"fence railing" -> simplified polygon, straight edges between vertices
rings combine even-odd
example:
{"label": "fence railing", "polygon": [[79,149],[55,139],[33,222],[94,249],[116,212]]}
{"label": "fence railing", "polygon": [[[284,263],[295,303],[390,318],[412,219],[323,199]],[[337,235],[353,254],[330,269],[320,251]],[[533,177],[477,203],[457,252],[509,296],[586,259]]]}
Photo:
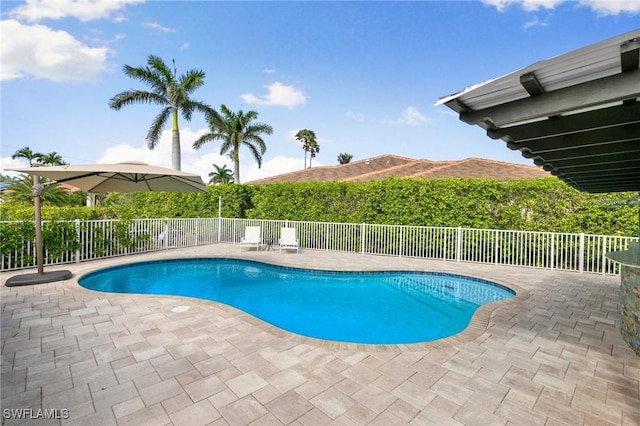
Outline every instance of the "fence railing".
{"label": "fence railing", "polygon": [[[617,265],[604,257],[607,252],[628,249],[629,242],[638,240],[633,237],[543,232],[371,224],[308,222],[297,221],[220,218],[199,218],[195,219],[154,219],[74,221],[43,221],[44,265],[64,264],[125,255],[223,242],[239,243],[247,226],[260,226],[266,244],[276,244],[282,227],[295,227],[301,248],[380,255],[553,269],[608,274],[618,274]],[[35,267],[34,222],[0,222],[0,258],[2,271]]]}

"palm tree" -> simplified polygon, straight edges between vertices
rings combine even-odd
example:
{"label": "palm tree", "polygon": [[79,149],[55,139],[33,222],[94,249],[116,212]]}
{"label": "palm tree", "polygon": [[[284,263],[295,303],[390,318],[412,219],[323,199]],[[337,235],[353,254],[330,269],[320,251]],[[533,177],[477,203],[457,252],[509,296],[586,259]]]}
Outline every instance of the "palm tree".
{"label": "palm tree", "polygon": [[298,131],[295,137],[298,141],[302,143],[302,147],[305,153],[304,166],[305,170],[307,168],[306,164],[307,152],[309,152],[314,143],[317,145],[315,132],[311,130],[305,129],[301,129],[303,130]]}
{"label": "palm tree", "polygon": [[31,167],[33,167],[34,161],[38,161],[39,157],[43,154],[38,153],[34,153],[29,147],[25,147],[16,151],[11,157],[12,159],[21,158],[28,160],[30,168]]}
{"label": "palm tree", "polygon": [[241,110],[235,113],[229,109],[226,105],[221,104],[221,114],[214,110],[207,118],[210,131],[202,136],[193,143],[193,149],[200,149],[205,143],[221,139],[222,143],[220,150],[220,155],[230,154],[234,162],[234,171],[233,175],[235,183],[240,183],[239,158],[239,150],[242,145],[246,146],[251,152],[260,167],[262,163],[262,157],[266,150],[266,144],[259,134],[273,134],[273,129],[270,125],[252,121],[257,118],[258,113],[254,111],[249,111],[245,113]]}
{"label": "palm tree", "polygon": [[341,164],[349,164],[353,157],[353,155],[346,153],[340,153],[337,158],[340,165]]}
{"label": "palm tree", "polygon": [[315,158],[316,154],[320,152],[320,149],[318,144],[317,141],[313,140],[309,145],[309,151],[310,155],[309,164],[309,168],[311,168],[312,159]]}
{"label": "palm tree", "polygon": [[231,170],[227,168],[226,163],[221,167],[215,164],[212,164],[215,170],[207,175],[210,177],[209,184],[228,184],[233,183],[233,174]]}
{"label": "palm tree", "polygon": [[[34,181],[32,175],[27,175],[20,180],[8,186],[5,191],[4,200],[9,203],[26,204],[33,204]],[[49,182],[46,178],[40,177],[38,182],[44,187],[41,196],[41,204],[47,206],[69,206],[72,202],[70,196],[58,183]]]}
{"label": "palm tree", "polygon": [[39,162],[44,165],[54,165],[52,166],[61,165],[66,165],[67,163],[63,161],[61,155],[56,152],[52,152],[47,154],[34,154]]}
{"label": "palm tree", "polygon": [[146,139],[150,149],[154,149],[158,142],[162,131],[169,117],[172,116],[172,167],[177,170],[181,170],[180,136],[178,122],[178,113],[181,112],[184,119],[189,122],[195,109],[207,115],[214,111],[206,104],[192,99],[188,96],[204,84],[205,75],[204,71],[192,69],[178,77],[176,69],[171,70],[162,59],[151,54],[147,60],[147,67],[136,67],[125,65],[122,70],[127,76],[145,83],[150,87],[152,91],[130,90],[119,93],[109,100],[109,106],[115,110],[119,110],[124,106],[132,104],[150,104],[159,105],[163,107],[150,126]]}

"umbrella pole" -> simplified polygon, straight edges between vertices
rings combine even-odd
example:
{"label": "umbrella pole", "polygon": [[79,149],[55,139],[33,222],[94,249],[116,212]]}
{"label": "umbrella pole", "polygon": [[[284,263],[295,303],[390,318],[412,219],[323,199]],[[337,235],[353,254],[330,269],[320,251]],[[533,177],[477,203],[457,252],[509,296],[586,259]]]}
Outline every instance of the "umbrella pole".
{"label": "umbrella pole", "polygon": [[[42,231],[41,208],[41,200],[39,191],[36,190],[36,194],[34,198],[35,222],[36,249],[37,272],[40,276],[44,274],[43,267],[43,248]],[[33,175],[34,185],[34,189],[40,182],[40,177],[36,175]]]}

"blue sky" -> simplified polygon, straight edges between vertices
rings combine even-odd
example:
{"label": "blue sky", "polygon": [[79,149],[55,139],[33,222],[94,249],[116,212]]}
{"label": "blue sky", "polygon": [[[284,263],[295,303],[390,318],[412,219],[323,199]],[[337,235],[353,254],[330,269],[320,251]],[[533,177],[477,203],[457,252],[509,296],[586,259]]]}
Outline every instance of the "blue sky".
{"label": "blue sky", "polygon": [[[84,164],[141,161],[160,166],[171,167],[170,127],[166,129],[156,150],[148,150],[144,141],[148,128],[160,107],[149,105],[132,105],[115,112],[108,107],[109,99],[123,90],[148,88],[122,74],[122,65],[143,66],[151,53],[176,64],[179,74],[193,68],[206,71],[205,85],[192,96],[217,108],[224,103],[233,110],[257,110],[259,121],[273,125],[274,134],[266,137],[267,149],[261,170],[247,151],[241,151],[241,178],[243,182],[304,168],[304,152],[293,136],[300,128],[315,130],[321,150],[312,165],[336,165],[338,153],[351,153],[355,161],[386,154],[434,160],[451,160],[477,157],[523,164],[534,164],[486,135],[479,127],[464,124],[444,106],[433,107],[438,98],[529,65],[640,27],[640,1],[587,1],[531,0],[371,2],[283,2],[152,1],[130,0],[88,1],[56,1],[1,2],[1,169],[27,165],[9,157],[24,145],[40,153],[58,152],[70,164]],[[219,144],[213,142],[194,152],[190,144],[207,129],[203,117],[196,114],[190,123],[181,119],[182,170],[201,174],[206,181],[213,164],[233,166],[228,158],[219,155]]]}

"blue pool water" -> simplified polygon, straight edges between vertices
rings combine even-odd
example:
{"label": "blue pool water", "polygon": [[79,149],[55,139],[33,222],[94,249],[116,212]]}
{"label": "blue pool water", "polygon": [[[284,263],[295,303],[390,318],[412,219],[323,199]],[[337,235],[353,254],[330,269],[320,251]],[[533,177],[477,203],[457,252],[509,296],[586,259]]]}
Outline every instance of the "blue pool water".
{"label": "blue pool water", "polygon": [[232,306],[285,330],[304,336],[335,341],[371,344],[399,344],[432,341],[456,334],[466,328],[478,307],[484,304],[513,297],[515,293],[509,289],[487,281],[452,275],[414,272],[328,272],[279,267],[251,261],[224,259],[184,259],[178,260],[138,263],[96,271],[81,278],[79,284],[88,289],[108,292],[189,296],[223,303]]}

